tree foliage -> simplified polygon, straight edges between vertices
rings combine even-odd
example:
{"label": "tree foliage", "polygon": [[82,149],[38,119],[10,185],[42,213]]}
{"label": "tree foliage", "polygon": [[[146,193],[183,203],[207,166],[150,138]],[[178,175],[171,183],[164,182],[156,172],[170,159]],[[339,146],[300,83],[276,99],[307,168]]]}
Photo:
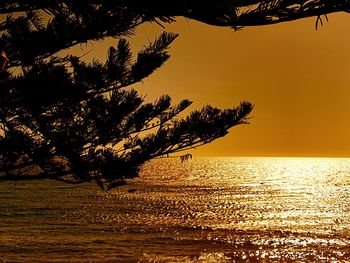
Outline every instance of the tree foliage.
{"label": "tree foliage", "polygon": [[[126,37],[132,35],[135,27],[148,21],[160,24],[173,22],[178,15],[213,25],[238,29],[245,26],[266,25],[315,16],[317,25],[322,22],[322,16],[335,12],[350,12],[350,2],[343,0],[243,0],[198,1],[190,0],[171,1],[149,0],[145,1],[131,0],[93,0],[89,1],[67,0],[1,0],[0,5],[0,49],[1,53],[0,76],[0,180],[14,180],[47,178],[73,183],[95,181],[102,187],[113,187],[124,183],[125,179],[136,177],[141,164],[153,158],[170,154],[208,143],[227,134],[229,128],[247,122],[247,118],[253,107],[249,102],[243,102],[237,107],[223,111],[208,105],[181,119],[177,115],[191,105],[187,99],[172,107],[170,96],[164,95],[153,103],[147,103],[131,86],[147,77],[168,60],[167,48],[177,38],[176,34],[164,33],[133,57]],[[73,55],[62,56],[59,52],[79,44],[94,40],[100,40],[110,36],[119,39],[117,45],[108,49],[106,63],[95,61],[88,63]]]}
{"label": "tree foliage", "polygon": [[[124,37],[131,35],[136,26],[144,22],[159,19],[163,21],[172,21],[170,16],[155,16],[148,13],[140,13],[136,7],[124,5],[124,1],[4,1],[0,2],[0,11],[3,15],[0,25],[0,49],[8,55],[9,62],[4,70],[0,72],[0,180],[52,179],[72,183],[80,183],[94,181],[102,188],[111,188],[125,183],[126,179],[137,177],[140,165],[151,159],[185,150],[208,143],[227,134],[231,127],[246,123],[248,116],[252,109],[252,104],[244,101],[237,107],[221,110],[208,105],[191,113],[182,119],[178,115],[190,106],[191,102],[185,99],[176,105],[171,105],[171,98],[165,94],[153,103],[146,102],[131,86],[145,79],[169,59],[168,48],[178,35],[165,32],[135,55],[132,54],[129,43]],[[117,45],[109,48],[105,63],[95,60],[89,63],[74,55],[61,56],[58,52],[83,42],[102,39],[108,36],[119,38]]]}
{"label": "tree foliage", "polygon": [[[169,59],[168,47],[176,38],[177,34],[165,33],[134,56],[125,37],[131,36],[138,25],[147,22],[162,24],[173,22],[176,16],[181,16],[213,25],[229,27],[236,29],[246,26],[265,25],[289,21],[312,16],[316,16],[316,28],[322,21],[322,16],[335,12],[350,12],[350,2],[343,0],[241,0],[200,1],[188,0],[171,1],[149,0],[145,1],[131,0],[91,0],[87,1],[69,0],[1,0],[0,8],[0,180],[54,179],[72,183],[95,181],[102,187],[113,187],[124,183],[126,179],[136,177],[141,164],[153,158],[170,154],[208,143],[227,134],[229,128],[246,122],[253,106],[248,102],[242,102],[238,107],[222,110],[208,106],[193,112],[183,119],[177,116],[192,103],[186,99],[175,105],[171,105],[171,98],[165,94],[153,103],[147,103],[131,86],[149,76]],[[60,51],[88,41],[101,40],[110,36],[118,38],[117,45],[108,49],[106,62],[93,61],[88,63],[73,55],[62,56]]]}
{"label": "tree foliage", "polygon": [[[117,0],[113,1],[99,0],[90,1],[70,0],[28,0],[24,1],[4,0],[0,4],[0,14],[7,14],[13,12],[24,12],[41,10],[45,10],[50,13],[58,14],[62,12],[68,12],[81,15],[88,22],[97,19],[104,19],[107,21],[120,21],[128,15],[132,15],[136,24],[151,21],[172,22],[176,16],[181,16],[200,21],[209,24],[221,26],[237,27],[278,23],[313,16],[319,17],[330,13],[339,12],[349,12],[350,8],[350,3],[345,0],[234,0],[220,0],[216,1],[204,0],[200,1],[196,0],[172,0],[168,1],[154,0],[141,1],[137,0]],[[87,11],[91,13],[88,17],[83,14]],[[103,15],[117,15],[109,18]],[[128,26],[134,26],[135,24],[131,24]],[[121,24],[127,27],[127,24]]]}

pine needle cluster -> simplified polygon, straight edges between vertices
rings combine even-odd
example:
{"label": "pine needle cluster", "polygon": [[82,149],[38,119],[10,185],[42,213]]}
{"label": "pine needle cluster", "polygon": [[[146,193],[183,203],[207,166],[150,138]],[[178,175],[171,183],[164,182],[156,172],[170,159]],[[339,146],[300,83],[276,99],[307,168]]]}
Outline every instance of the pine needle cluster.
{"label": "pine needle cluster", "polygon": [[[125,38],[133,33],[134,28],[144,22],[159,19],[164,22],[170,22],[171,16],[154,16],[148,13],[140,13],[136,7],[129,7],[121,1],[10,1],[5,0],[0,2],[0,49],[7,57],[6,65],[0,73],[0,180],[52,179],[70,183],[96,182],[102,189],[108,189],[124,184],[126,180],[137,176],[141,165],[147,161],[157,157],[165,156],[205,144],[225,135],[231,127],[246,123],[253,106],[248,102],[242,102],[238,107],[222,110],[210,106],[194,111],[184,118],[177,116],[192,104],[186,99],[173,106],[169,95],[163,95],[153,103],[145,102],[143,97],[131,86],[146,78],[165,63],[169,59],[168,48],[178,35],[165,32],[136,54],[132,54],[130,44]],[[117,44],[107,50],[107,60],[103,62],[95,60],[89,63],[72,54],[61,56],[59,52],[75,45],[89,41],[103,39],[111,35],[118,39]]]}

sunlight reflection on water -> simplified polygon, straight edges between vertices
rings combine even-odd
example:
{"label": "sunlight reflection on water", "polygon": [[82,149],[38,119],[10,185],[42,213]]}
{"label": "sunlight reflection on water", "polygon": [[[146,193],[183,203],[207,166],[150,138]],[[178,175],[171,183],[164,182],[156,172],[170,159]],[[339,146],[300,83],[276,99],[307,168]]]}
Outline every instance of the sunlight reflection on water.
{"label": "sunlight reflection on water", "polygon": [[[349,204],[350,190],[350,159],[284,158],[197,158],[182,165],[179,160],[160,159],[146,164],[140,178],[107,194],[97,190],[93,185],[87,185],[77,188],[52,182],[22,183],[16,185],[12,183],[1,184],[0,215],[0,253],[6,260],[35,259],[54,259],[58,261],[107,260],[126,260],[146,262],[230,262],[234,260],[268,262],[345,260],[350,257],[350,208]],[[130,189],[137,190],[131,194]]]}

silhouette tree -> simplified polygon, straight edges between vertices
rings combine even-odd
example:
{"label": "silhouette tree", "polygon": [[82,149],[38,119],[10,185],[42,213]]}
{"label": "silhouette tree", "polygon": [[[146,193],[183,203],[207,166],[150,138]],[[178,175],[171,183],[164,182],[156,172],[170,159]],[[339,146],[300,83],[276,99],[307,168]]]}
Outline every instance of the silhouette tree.
{"label": "silhouette tree", "polygon": [[[28,0],[24,1],[8,0],[2,0],[0,4],[0,14],[7,14],[13,12],[24,12],[40,10],[58,14],[62,11],[83,15],[86,11],[92,12],[88,20],[95,20],[116,21],[115,19],[123,20],[120,16],[111,19],[102,16],[93,18],[92,15],[97,14],[117,15],[121,13],[125,14],[132,15],[136,24],[151,21],[172,22],[176,16],[181,16],[200,21],[209,24],[219,26],[239,27],[246,26],[271,24],[294,20],[302,18],[315,16],[320,18],[323,15],[336,12],[350,12],[350,3],[345,0],[235,0],[219,0],[215,1],[205,0],[200,1],[196,0],[172,0],[168,1],[154,0],[141,1],[137,0],[118,0],[114,1],[100,0],[88,1],[70,0]],[[134,23],[129,25],[125,24],[123,26],[128,27],[132,27],[136,25]]]}
{"label": "silhouette tree", "polygon": [[[247,118],[253,107],[249,102],[243,102],[236,108],[221,110],[208,106],[193,112],[186,118],[180,119],[177,115],[191,105],[191,101],[185,100],[172,107],[170,97],[165,95],[153,103],[145,103],[143,98],[129,86],[143,80],[164,64],[169,57],[167,50],[177,34],[164,33],[137,54],[133,60],[129,44],[123,37],[131,36],[135,27],[148,21],[160,24],[173,22],[176,16],[182,16],[209,24],[237,29],[247,26],[272,24],[316,15],[316,28],[322,21],[321,17],[333,12],[350,12],[350,2],[343,0],[270,0],[170,1],[150,0],[146,1],[126,0],[109,1],[105,0],[80,1],[76,0],[1,0],[0,8],[0,180],[52,179],[72,183],[95,181],[104,189],[124,184],[126,179],[136,177],[141,164],[153,158],[178,152],[208,143],[227,134],[229,128],[247,122]],[[109,47],[106,63],[95,61],[88,63],[73,55],[61,56],[59,51],[93,40],[100,40],[110,36],[120,39],[115,47]]]}
{"label": "silhouette tree", "polygon": [[[108,189],[124,184],[126,179],[137,177],[140,165],[151,159],[185,150],[208,143],[227,134],[228,129],[236,125],[247,123],[247,118],[253,107],[249,102],[242,102],[238,107],[222,110],[209,106],[193,112],[183,119],[177,115],[190,106],[191,102],[185,99],[178,104],[171,106],[171,97],[164,95],[153,103],[148,103],[130,86],[143,80],[164,64],[170,58],[166,50],[178,35],[165,32],[133,57],[129,43],[123,37],[131,34],[134,27],[146,21],[141,15],[131,9],[123,8],[105,1],[101,5],[94,1],[73,1],[69,2],[51,1],[6,1],[0,4],[2,13],[8,13],[2,19],[0,26],[1,33],[0,46],[1,51],[0,96],[0,180],[52,179],[70,183],[80,183],[94,181],[103,189]],[[73,55],[60,55],[58,52],[80,43],[92,40],[102,39],[107,36],[113,36],[119,38],[116,46],[108,49],[106,62],[94,61],[88,63]]]}

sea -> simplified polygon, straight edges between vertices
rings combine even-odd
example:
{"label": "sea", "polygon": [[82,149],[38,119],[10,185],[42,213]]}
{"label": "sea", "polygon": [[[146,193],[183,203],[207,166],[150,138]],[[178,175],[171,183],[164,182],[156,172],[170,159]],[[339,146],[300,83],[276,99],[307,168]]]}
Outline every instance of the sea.
{"label": "sea", "polygon": [[94,184],[71,185],[53,181],[0,182],[0,262],[350,262],[350,159],[328,158],[222,158],[202,157],[183,162],[178,158],[167,158],[154,160],[144,165],[139,178],[132,180],[126,185],[107,192],[102,191]]}

